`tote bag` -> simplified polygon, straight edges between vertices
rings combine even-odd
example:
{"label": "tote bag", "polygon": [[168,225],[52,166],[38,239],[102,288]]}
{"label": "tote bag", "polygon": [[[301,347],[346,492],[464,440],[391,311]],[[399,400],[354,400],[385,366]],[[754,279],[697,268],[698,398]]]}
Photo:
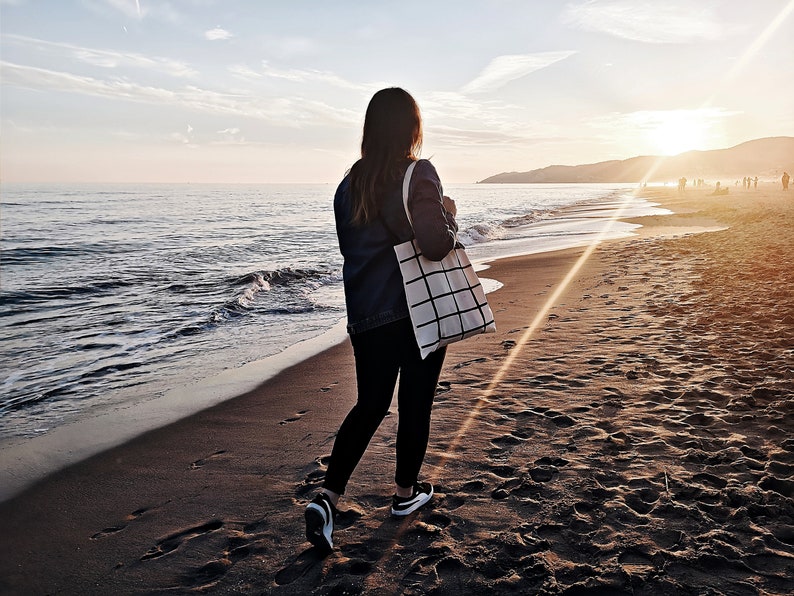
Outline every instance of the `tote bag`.
{"label": "tote bag", "polygon": [[[486,299],[484,290],[463,247],[456,240],[455,247],[440,261],[432,261],[423,256],[417,242],[413,239],[394,246],[402,275],[411,319],[422,359],[438,348],[481,333],[495,332],[496,328],[492,312]],[[403,204],[408,221],[412,224],[412,220],[408,207],[408,197],[410,181],[416,162],[412,162],[406,172],[403,184]]]}

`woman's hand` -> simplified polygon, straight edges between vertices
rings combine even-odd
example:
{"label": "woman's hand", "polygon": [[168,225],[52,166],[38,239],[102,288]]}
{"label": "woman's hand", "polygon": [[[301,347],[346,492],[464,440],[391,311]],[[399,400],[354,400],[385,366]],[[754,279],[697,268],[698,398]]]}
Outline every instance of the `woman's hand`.
{"label": "woman's hand", "polygon": [[455,217],[457,213],[457,208],[454,200],[447,196],[443,196],[442,202],[444,207],[446,211],[450,213]]}

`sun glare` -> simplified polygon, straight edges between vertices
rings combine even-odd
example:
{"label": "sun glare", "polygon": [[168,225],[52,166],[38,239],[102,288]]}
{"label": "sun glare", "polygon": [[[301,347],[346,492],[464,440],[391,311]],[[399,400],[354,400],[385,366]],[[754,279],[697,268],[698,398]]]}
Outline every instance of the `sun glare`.
{"label": "sun glare", "polygon": [[705,141],[707,125],[697,112],[672,112],[661,116],[657,124],[649,129],[650,142],[662,155],[674,155],[692,150],[702,149]]}

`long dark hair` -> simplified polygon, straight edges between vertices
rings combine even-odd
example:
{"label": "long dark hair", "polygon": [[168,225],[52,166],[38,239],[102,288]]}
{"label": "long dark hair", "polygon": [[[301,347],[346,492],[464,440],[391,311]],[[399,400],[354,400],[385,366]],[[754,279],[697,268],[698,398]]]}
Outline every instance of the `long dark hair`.
{"label": "long dark hair", "polygon": [[379,204],[378,199],[384,188],[400,178],[405,162],[416,160],[421,149],[422,139],[422,124],[419,108],[413,97],[403,89],[394,87],[378,91],[371,99],[366,112],[361,147],[361,158],[350,170],[353,207],[352,219],[355,224],[361,224],[369,222],[376,218],[379,212]]}

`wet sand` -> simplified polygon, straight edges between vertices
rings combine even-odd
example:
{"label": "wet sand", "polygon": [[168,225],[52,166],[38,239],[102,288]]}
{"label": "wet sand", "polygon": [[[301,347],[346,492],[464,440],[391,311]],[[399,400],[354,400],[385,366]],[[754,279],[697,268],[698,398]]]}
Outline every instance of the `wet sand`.
{"label": "wet sand", "polygon": [[143,436],[51,476],[0,507],[4,535],[0,555],[0,592],[14,594],[200,593],[257,594],[790,594],[794,589],[794,194],[771,187],[714,197],[703,191],[646,190],[675,215],[643,218],[640,237],[601,244],[561,288],[561,282],[581,259],[584,248],[496,261],[485,274],[505,284],[489,296],[500,330],[451,347],[438,392],[424,474],[435,482],[437,495],[428,506],[402,521],[389,518],[396,406],[375,436],[341,503],[333,553],[324,558],[303,540],[303,507],[320,486],[336,429],[355,398],[352,354],[347,341],[287,370],[250,393]]}

